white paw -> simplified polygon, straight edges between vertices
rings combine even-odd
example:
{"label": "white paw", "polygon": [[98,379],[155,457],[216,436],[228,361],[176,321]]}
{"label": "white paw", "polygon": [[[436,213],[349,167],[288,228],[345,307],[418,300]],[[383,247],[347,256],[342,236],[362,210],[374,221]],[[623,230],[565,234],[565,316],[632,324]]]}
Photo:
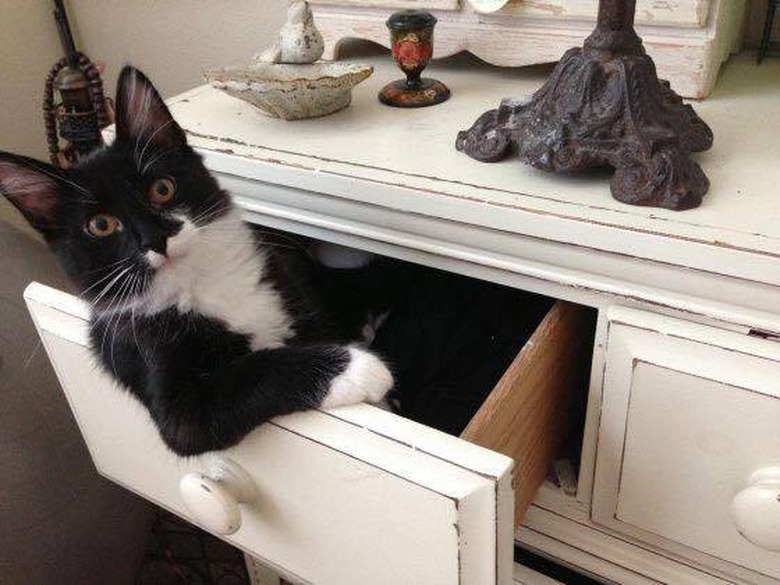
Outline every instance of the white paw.
{"label": "white paw", "polygon": [[388,391],[392,388],[393,384],[392,374],[382,361],[372,353],[353,347],[349,347],[350,361],[345,371],[332,380],[328,393],[322,403],[322,408],[330,408],[363,402],[377,403],[383,400]]}

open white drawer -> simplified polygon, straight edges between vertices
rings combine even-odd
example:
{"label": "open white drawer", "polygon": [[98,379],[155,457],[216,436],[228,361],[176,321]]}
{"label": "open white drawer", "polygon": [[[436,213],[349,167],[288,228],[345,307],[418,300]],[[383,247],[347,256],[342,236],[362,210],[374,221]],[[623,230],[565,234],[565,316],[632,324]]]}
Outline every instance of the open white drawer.
{"label": "open white drawer", "polygon": [[[465,441],[367,405],[284,416],[259,427],[235,447],[219,453],[184,460],[167,451],[145,409],[100,370],[87,349],[88,307],[71,295],[34,283],[24,292],[28,306],[99,472],[107,477],[183,517],[189,517],[178,489],[181,477],[194,470],[208,475],[214,464],[229,458],[247,472],[257,491],[253,501],[240,505],[241,527],[230,536],[218,535],[297,581],[336,585],[409,583],[482,585],[512,582],[513,530],[543,479],[562,433],[563,404],[580,354],[588,360],[587,340],[581,340],[583,309],[559,302],[545,318],[465,431]],[[511,458],[476,444],[511,454]]]}

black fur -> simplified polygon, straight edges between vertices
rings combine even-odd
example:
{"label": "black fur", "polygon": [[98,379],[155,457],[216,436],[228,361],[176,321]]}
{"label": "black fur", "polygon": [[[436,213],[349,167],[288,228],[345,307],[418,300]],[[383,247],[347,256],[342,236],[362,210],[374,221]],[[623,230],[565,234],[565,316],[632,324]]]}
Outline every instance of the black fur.
{"label": "black fur", "polygon": [[[99,348],[101,361],[149,410],[164,440],[173,451],[181,455],[190,455],[231,446],[259,424],[275,416],[316,407],[322,402],[331,380],[343,371],[349,361],[347,350],[341,345],[297,345],[251,352],[245,336],[226,331],[222,323],[191,313],[182,315],[174,308],[150,317],[138,317],[132,322],[124,316],[119,324],[109,324],[105,319],[96,321],[92,336],[93,347]],[[104,336],[111,338],[109,342],[102,344]]]}
{"label": "black fur", "polygon": [[[120,75],[117,91],[117,136],[113,145],[97,152],[67,172],[31,159],[0,152],[0,190],[43,235],[65,269],[93,306],[91,343],[100,364],[147,407],[166,444],[177,454],[190,455],[233,445],[256,426],[274,416],[320,406],[332,381],[350,364],[350,352],[343,344],[357,339],[366,317],[388,306],[391,291],[403,285],[402,271],[392,262],[380,261],[363,271],[331,271],[310,258],[308,240],[257,228],[257,244],[266,259],[264,278],[281,294],[294,331],[282,347],[252,351],[249,336],[233,332],[217,319],[172,307],[150,315],[128,309],[133,298],[141,298],[154,280],[155,270],[143,256],[150,250],[165,255],[168,240],[183,228],[172,212],[182,213],[197,225],[205,225],[231,212],[232,202],[203,165],[149,81],[137,70],[127,66]],[[99,213],[118,218],[122,227],[108,237],[95,237],[85,226]],[[175,184],[175,199],[165,203],[150,203],[149,188],[159,177],[169,177]],[[369,289],[361,284],[366,272],[383,285]]]}

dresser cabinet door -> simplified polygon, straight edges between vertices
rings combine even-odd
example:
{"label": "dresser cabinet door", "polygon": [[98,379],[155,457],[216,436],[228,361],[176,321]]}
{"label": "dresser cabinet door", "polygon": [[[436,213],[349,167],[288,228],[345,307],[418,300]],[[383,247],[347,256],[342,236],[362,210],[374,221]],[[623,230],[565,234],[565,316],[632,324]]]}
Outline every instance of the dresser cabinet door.
{"label": "dresser cabinet door", "polygon": [[592,519],[611,528],[749,582],[771,582],[780,577],[780,377],[780,343],[747,335],[618,307],[609,312],[607,358],[602,397]]}

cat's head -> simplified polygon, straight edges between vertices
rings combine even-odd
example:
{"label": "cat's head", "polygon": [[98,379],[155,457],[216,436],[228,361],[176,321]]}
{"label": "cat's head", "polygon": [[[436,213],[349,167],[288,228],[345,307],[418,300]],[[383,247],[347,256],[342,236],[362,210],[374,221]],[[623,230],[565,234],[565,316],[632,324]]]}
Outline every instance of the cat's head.
{"label": "cat's head", "polygon": [[98,307],[106,309],[133,297],[140,297],[152,283],[157,272],[175,264],[177,257],[188,253],[188,243],[199,228],[225,215],[231,208],[231,202],[202,164],[200,157],[188,146],[184,132],[174,120],[155,88],[139,70],[129,66],[120,73],[116,95],[116,137],[113,144],[92,154],[72,169],[63,170],[39,161],[0,151],[0,190],[46,240],[68,274],[81,289],[84,297]]}

